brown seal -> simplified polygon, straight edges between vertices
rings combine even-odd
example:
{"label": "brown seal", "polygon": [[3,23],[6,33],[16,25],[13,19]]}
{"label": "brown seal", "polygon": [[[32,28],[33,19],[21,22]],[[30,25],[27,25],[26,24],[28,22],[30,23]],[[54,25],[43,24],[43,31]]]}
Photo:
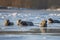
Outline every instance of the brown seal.
{"label": "brown seal", "polygon": [[47,29],[46,31],[47,27],[47,21],[46,20],[42,20],[42,22],[40,24],[40,30],[42,33],[46,33]]}

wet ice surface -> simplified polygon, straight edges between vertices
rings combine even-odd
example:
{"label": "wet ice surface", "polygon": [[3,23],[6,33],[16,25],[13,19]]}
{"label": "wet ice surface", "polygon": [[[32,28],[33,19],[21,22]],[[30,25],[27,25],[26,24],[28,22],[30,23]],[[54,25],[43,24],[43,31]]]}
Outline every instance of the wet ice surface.
{"label": "wet ice surface", "polygon": [[[33,28],[39,28],[39,26],[38,26],[40,22],[44,19],[48,20],[48,18],[52,18],[55,19],[60,20],[60,12],[58,11],[59,12],[55,11],[51,11],[39,10],[20,10],[20,12],[0,12],[0,31],[28,31]],[[41,35],[0,35],[0,40],[59,40],[60,38],[60,36],[55,36]],[[19,26],[16,25],[16,21],[19,19],[21,19],[25,21],[32,21],[33,22],[35,26],[29,26],[25,27]],[[8,19],[12,22],[14,22],[14,26],[4,26],[4,20],[7,19]],[[48,24],[48,27],[52,28],[50,27],[55,28],[60,28],[60,23],[55,23],[53,24]]]}

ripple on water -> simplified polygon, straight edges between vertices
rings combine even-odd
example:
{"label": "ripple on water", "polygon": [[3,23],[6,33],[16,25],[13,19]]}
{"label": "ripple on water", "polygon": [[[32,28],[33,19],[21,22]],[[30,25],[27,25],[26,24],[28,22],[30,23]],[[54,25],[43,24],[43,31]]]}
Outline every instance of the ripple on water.
{"label": "ripple on water", "polygon": [[41,18],[39,17],[41,16],[38,16],[34,18],[38,19]]}
{"label": "ripple on water", "polygon": [[3,16],[0,18],[4,19],[6,17]]}
{"label": "ripple on water", "polygon": [[18,13],[12,13],[11,15],[15,17],[17,14]]}
{"label": "ripple on water", "polygon": [[18,14],[19,17],[21,14]]}

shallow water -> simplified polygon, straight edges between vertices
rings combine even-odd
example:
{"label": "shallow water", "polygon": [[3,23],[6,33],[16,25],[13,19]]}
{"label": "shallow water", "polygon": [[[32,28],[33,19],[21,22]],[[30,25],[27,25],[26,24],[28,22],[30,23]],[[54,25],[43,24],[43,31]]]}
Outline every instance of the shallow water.
{"label": "shallow water", "polygon": [[[43,19],[48,20],[48,18],[52,18],[56,20],[56,19],[59,20],[60,20],[60,12],[58,11],[52,11],[40,10],[20,10],[20,12],[16,12],[12,11],[11,12],[7,11],[1,12],[0,10],[0,27],[4,27],[4,20],[7,19],[8,19],[12,22],[14,22],[14,26],[12,27],[17,27],[16,21],[19,19],[23,20],[24,21],[30,21],[34,23],[34,25],[37,25],[38,27],[39,24]],[[60,24],[59,26],[60,23],[55,23],[53,24],[48,24],[48,27],[57,27],[55,26],[60,27]]]}
{"label": "shallow water", "polygon": [[0,40],[59,40],[60,38],[60,36],[54,36],[42,35],[1,35],[0,38]]}
{"label": "shallow water", "polygon": [[[13,31],[11,30],[16,31],[28,31],[33,28],[39,28],[38,24],[39,26],[39,24],[43,19],[48,20],[48,18],[52,18],[55,19],[60,20],[60,11],[53,11],[39,10],[20,10],[20,12],[13,12],[15,11],[8,12],[4,12],[6,11],[2,12],[0,10],[0,31]],[[18,40],[16,39],[21,40],[59,40],[60,38],[60,36],[55,36],[41,35],[0,35],[0,40]],[[33,22],[35,26],[30,26],[24,27],[18,26],[17,27],[16,22],[18,19],[21,19],[25,21],[29,21]],[[8,19],[12,22],[14,22],[14,26],[4,26],[4,20],[7,19]],[[46,26],[54,28],[57,27],[55,28],[60,28],[60,23],[48,24],[47,22],[48,25]]]}

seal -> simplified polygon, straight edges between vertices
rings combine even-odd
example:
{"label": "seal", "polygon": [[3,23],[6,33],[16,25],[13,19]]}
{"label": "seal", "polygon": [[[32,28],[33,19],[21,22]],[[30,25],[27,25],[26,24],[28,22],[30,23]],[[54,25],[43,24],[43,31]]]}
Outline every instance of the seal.
{"label": "seal", "polygon": [[32,26],[35,25],[31,22],[19,20],[17,20],[17,25],[24,26]]}
{"label": "seal", "polygon": [[40,24],[40,30],[42,33],[46,33],[47,31],[47,21],[46,20],[42,20],[42,22]]}
{"label": "seal", "polygon": [[14,25],[14,23],[9,21],[10,20],[5,20],[4,25],[6,26],[10,26]]}
{"label": "seal", "polygon": [[48,23],[60,23],[60,21],[58,20],[54,20],[51,18],[49,18],[48,21]]}

